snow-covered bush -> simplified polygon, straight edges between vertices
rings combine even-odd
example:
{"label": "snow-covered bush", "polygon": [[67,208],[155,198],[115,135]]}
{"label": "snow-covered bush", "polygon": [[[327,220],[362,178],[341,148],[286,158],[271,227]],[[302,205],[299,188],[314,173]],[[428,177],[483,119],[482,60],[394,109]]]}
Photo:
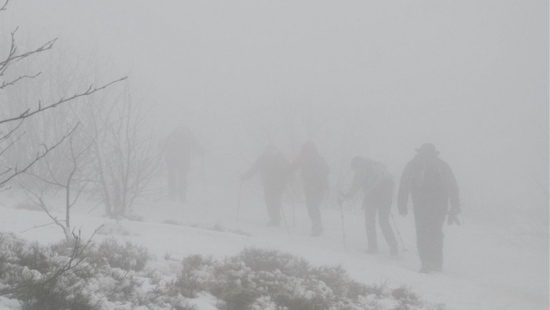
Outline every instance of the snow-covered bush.
{"label": "snow-covered bush", "polygon": [[[106,253],[108,247],[115,247],[116,242],[108,241],[100,244],[96,247],[93,243],[82,243],[78,238],[71,241],[64,241],[47,247],[34,243],[29,243],[11,234],[0,233],[0,296],[19,301],[23,310],[40,310],[77,309],[82,310],[135,309],[163,309],[195,310],[194,305],[190,304],[187,299],[180,295],[170,294],[165,286],[151,283],[158,280],[148,278],[149,273],[143,270],[146,263],[150,258],[148,252],[141,248],[131,244],[122,245],[113,253]],[[105,260],[98,259],[102,255],[107,255]],[[119,265],[113,268],[111,264]]]}
{"label": "snow-covered bush", "polygon": [[411,305],[420,305],[421,303],[418,296],[413,292],[411,290],[409,287],[403,285],[403,286],[393,290],[391,294],[395,298],[400,301],[400,305],[394,310],[404,310],[409,309],[408,306]]}
{"label": "snow-covered bush", "polygon": [[234,256],[219,260],[199,255],[192,255],[183,259],[181,273],[174,279],[169,274],[161,275],[146,266],[151,257],[146,250],[130,243],[123,245],[109,239],[97,245],[90,242],[84,244],[79,237],[46,247],[20,239],[11,234],[0,234],[0,297],[17,300],[23,310],[81,309],[85,310],[130,309],[149,310],[197,310],[191,300],[202,295],[217,298],[219,310],[315,310],[319,309],[336,310],[353,310],[366,309],[389,310],[444,309],[443,305],[427,305],[406,285],[391,290],[387,282],[375,285],[366,285],[352,280],[341,266],[312,266],[302,258],[273,250],[249,248]]}
{"label": "snow-covered bush", "polygon": [[183,259],[182,264],[182,272],[178,275],[177,279],[168,284],[168,287],[171,295],[181,295],[188,298],[195,298],[199,292],[207,290],[206,284],[205,283],[209,281],[208,277],[212,273],[205,270],[215,262],[210,258],[205,258],[200,255],[191,255]]}
{"label": "snow-covered bush", "polygon": [[341,266],[314,267],[302,258],[274,250],[250,248],[233,257],[219,261],[197,255],[193,255],[183,259],[182,272],[177,279],[168,285],[170,291],[191,298],[202,292],[211,294],[219,299],[218,309],[230,310],[283,309],[290,310],[308,310],[325,309],[344,310],[367,309],[429,309],[411,290],[404,286],[391,290],[386,283],[379,285],[365,285],[352,280]]}
{"label": "snow-covered bush", "polygon": [[118,268],[127,271],[142,271],[147,263],[152,257],[146,248],[127,242],[123,245],[113,238],[109,238],[100,243],[96,250],[90,253],[89,254],[89,260],[93,263],[99,265],[107,264],[113,268]]}
{"label": "snow-covered bush", "polygon": [[0,295],[9,296],[20,301],[23,310],[81,309],[86,310],[98,309],[90,294],[86,290],[86,283],[92,276],[89,264],[81,264],[80,249],[85,246],[78,244],[71,256],[60,256],[51,248],[41,246],[36,243],[28,243],[10,234],[0,234],[0,282],[3,286],[0,290]]}

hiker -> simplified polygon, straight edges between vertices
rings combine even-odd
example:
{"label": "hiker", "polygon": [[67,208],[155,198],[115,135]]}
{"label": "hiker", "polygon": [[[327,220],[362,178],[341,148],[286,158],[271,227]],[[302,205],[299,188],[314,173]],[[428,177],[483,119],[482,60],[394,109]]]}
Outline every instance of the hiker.
{"label": "hiker", "polygon": [[180,202],[185,202],[187,194],[187,178],[190,168],[191,157],[195,154],[201,155],[203,151],[196,139],[192,131],[188,128],[184,126],[180,126],[172,131],[167,138],[164,147],[164,156],[167,172],[167,180],[169,191],[169,199],[174,200],[179,199]]}
{"label": "hiker", "polygon": [[300,153],[291,166],[293,170],[300,168],[303,184],[304,195],[309,217],[312,223],[311,236],[320,236],[323,231],[320,208],[321,203],[327,195],[329,186],[329,182],[328,178],[329,170],[328,166],[325,160],[318,152],[316,145],[312,142],[305,142],[302,146]]}
{"label": "hiker", "polygon": [[377,253],[378,249],[376,227],[376,216],[378,213],[378,221],[385,239],[390,248],[390,255],[395,256],[398,254],[397,242],[392,228],[389,221],[392,201],[393,189],[395,185],[391,175],[383,164],[363,157],[357,156],[352,159],[351,163],[351,167],[354,172],[354,176],[351,187],[347,193],[341,193],[340,196],[341,201],[352,198],[362,187],[364,193],[363,204],[365,215],[365,223],[368,243],[367,253],[372,254]]}
{"label": "hiker", "polygon": [[244,174],[240,178],[242,183],[253,176],[259,173],[261,177],[264,193],[264,198],[269,218],[268,226],[279,226],[281,219],[281,211],[282,197],[290,175],[290,164],[278,149],[274,146],[271,145],[266,147],[264,151],[251,168]]}
{"label": "hiker", "polygon": [[[420,271],[422,273],[438,272],[442,271],[443,259],[443,234],[442,230],[446,215],[448,216],[448,224],[459,223],[457,216],[460,211],[459,191],[456,180],[449,165],[438,157],[439,153],[433,144],[426,143],[416,150],[417,154],[406,166],[401,177],[398,194],[398,212],[403,216],[407,215],[407,204],[409,192],[412,198],[416,230],[417,246],[422,265]],[[449,201],[451,206],[450,211],[448,207]]]}

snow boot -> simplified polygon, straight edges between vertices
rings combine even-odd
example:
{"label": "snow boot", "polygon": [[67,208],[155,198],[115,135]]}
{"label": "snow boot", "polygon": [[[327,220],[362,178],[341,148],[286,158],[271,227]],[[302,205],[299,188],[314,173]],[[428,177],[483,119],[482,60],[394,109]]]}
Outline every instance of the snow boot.
{"label": "snow boot", "polygon": [[315,237],[317,236],[321,236],[323,232],[323,230],[322,226],[318,223],[314,223],[312,227],[312,229],[311,236]]}
{"label": "snow boot", "polygon": [[419,273],[426,274],[432,273],[433,270],[431,268],[424,266],[422,266],[419,271]]}
{"label": "snow boot", "polygon": [[366,251],[367,254],[375,254],[379,251],[375,248],[368,248]]}

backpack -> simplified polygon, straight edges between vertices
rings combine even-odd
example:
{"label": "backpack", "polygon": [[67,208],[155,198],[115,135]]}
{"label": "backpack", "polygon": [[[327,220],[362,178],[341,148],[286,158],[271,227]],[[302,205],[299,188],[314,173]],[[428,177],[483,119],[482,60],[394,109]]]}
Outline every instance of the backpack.
{"label": "backpack", "polygon": [[429,191],[427,192],[444,190],[445,186],[445,178],[443,169],[438,161],[427,161],[422,163],[421,163],[418,170],[413,178],[414,187],[423,191]]}
{"label": "backpack", "polygon": [[375,190],[380,188],[381,187],[390,187],[390,185],[393,189],[394,183],[393,177],[388,171],[386,166],[379,162],[373,161],[371,162],[374,175],[375,176],[374,181],[371,187],[371,190]]}

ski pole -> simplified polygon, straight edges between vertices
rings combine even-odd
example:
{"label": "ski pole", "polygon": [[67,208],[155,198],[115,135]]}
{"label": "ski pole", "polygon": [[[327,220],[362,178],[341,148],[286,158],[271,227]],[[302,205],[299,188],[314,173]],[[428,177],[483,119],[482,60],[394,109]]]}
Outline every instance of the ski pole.
{"label": "ski pole", "polygon": [[338,203],[340,208],[341,220],[342,231],[343,241],[344,248],[347,248],[346,243],[346,237],[344,219],[343,204],[343,200],[340,198],[338,198]]}
{"label": "ski pole", "polygon": [[293,177],[290,182],[290,192],[291,190],[290,196],[292,208],[292,227],[294,228],[296,227],[295,208],[296,200],[295,185]]}
{"label": "ski pole", "polygon": [[208,205],[208,192],[207,177],[205,169],[205,162],[204,155],[202,155],[201,158],[201,162],[203,178],[203,194],[204,204],[207,205]]}
{"label": "ski pole", "polygon": [[295,228],[296,226],[295,209],[295,192],[293,187],[292,192],[292,221],[293,219],[292,227]]}
{"label": "ski pole", "polygon": [[290,232],[289,229],[288,223],[285,215],[284,209],[285,208],[281,205],[279,209],[280,211],[281,216],[283,220],[284,225],[287,232],[288,233]]}
{"label": "ski pole", "polygon": [[394,227],[398,236],[399,239],[401,243],[403,252],[406,252],[407,250],[407,249],[401,235],[394,218],[393,213],[390,212],[390,216]]}
{"label": "ski pole", "polygon": [[241,220],[240,219],[241,200],[242,198],[242,186],[243,182],[240,182],[239,185],[238,196],[237,213],[237,221]]}

